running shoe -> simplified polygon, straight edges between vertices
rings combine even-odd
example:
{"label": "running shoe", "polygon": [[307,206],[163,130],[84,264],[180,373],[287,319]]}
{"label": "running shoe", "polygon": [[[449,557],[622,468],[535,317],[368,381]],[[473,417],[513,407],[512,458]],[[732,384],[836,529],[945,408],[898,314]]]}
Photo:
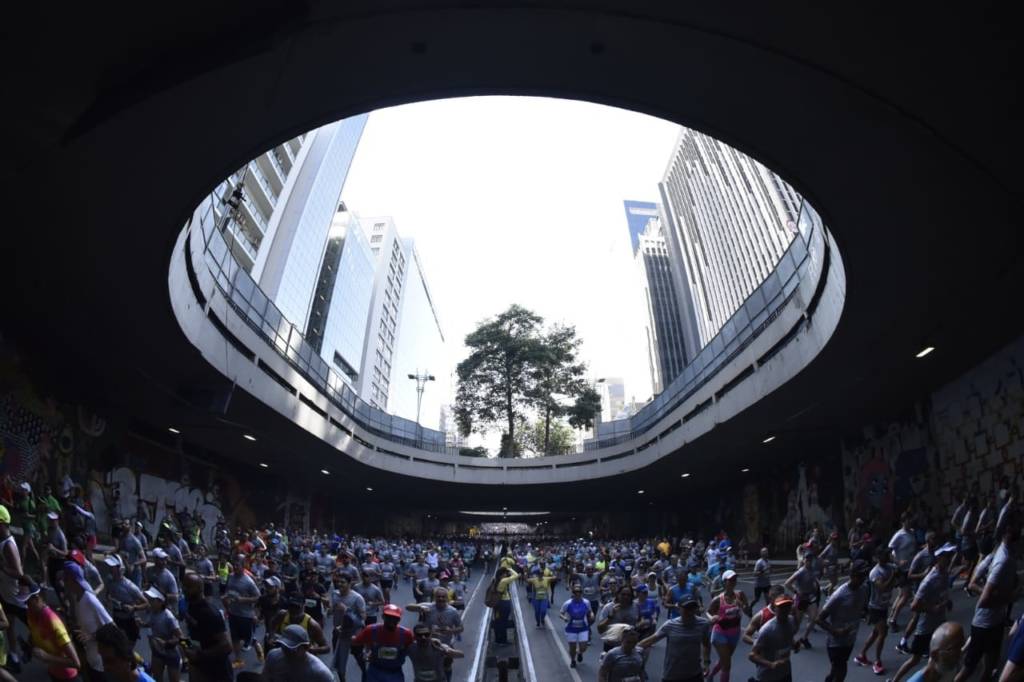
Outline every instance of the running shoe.
{"label": "running shoe", "polygon": [[871,661],[865,656],[861,655],[856,655],[853,660],[856,664],[861,666],[866,667],[871,665]]}
{"label": "running shoe", "polygon": [[905,637],[901,637],[901,638],[895,648],[897,652],[907,655],[911,654],[907,641]]}
{"label": "running shoe", "polygon": [[577,667],[577,663],[575,659],[572,659],[570,662],[570,668],[575,668]]}
{"label": "running shoe", "polygon": [[876,661],[872,667],[872,672],[876,675],[881,675],[885,673],[885,670],[880,661]]}
{"label": "running shoe", "polygon": [[579,662],[582,662],[583,660],[583,654],[578,652],[576,660]]}

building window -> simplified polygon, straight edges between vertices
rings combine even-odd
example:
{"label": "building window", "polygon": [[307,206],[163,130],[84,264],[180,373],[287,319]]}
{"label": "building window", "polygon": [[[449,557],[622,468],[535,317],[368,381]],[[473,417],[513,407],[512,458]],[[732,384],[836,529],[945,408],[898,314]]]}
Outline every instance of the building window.
{"label": "building window", "polygon": [[385,223],[375,223],[373,230],[375,232],[383,232],[385,227]]}
{"label": "building window", "polygon": [[377,243],[382,241],[384,235],[376,234],[371,237],[371,243]]}

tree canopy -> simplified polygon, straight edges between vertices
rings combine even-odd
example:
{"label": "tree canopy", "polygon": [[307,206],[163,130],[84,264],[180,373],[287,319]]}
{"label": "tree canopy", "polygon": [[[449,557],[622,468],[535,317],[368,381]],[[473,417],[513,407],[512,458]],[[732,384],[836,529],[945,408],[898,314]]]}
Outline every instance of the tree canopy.
{"label": "tree canopy", "polygon": [[[585,378],[587,366],[577,358],[581,342],[572,326],[556,325],[545,330],[543,317],[519,305],[512,305],[505,311],[481,324],[464,339],[471,354],[457,366],[458,384],[455,413],[461,433],[467,437],[472,431],[483,432],[500,424],[504,430],[501,456],[516,457],[530,440],[528,450],[541,454],[566,451],[564,417],[574,429],[590,426],[600,405],[599,396]],[[527,416],[536,415],[535,437],[524,439]]]}

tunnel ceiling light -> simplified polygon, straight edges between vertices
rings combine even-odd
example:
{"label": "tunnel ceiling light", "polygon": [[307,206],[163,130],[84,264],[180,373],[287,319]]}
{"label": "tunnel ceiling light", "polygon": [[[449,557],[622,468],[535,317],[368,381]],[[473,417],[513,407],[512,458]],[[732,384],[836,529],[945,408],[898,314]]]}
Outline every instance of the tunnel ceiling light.
{"label": "tunnel ceiling light", "polygon": [[243,437],[247,440],[255,442],[257,439],[253,436],[249,434],[244,434]]}
{"label": "tunnel ceiling light", "polygon": [[168,427],[168,431],[172,433],[173,434],[180,434],[180,430],[176,428],[172,427]]}
{"label": "tunnel ceiling light", "polygon": [[269,467],[269,465],[268,464],[264,462],[260,462],[258,466],[265,469]]}
{"label": "tunnel ceiling light", "polygon": [[330,472],[329,471],[325,469],[322,469],[320,470],[323,475],[329,475]]}
{"label": "tunnel ceiling light", "polygon": [[372,487],[368,486],[366,487],[366,491],[371,492],[374,490]]}
{"label": "tunnel ceiling light", "polygon": [[637,492],[637,494],[644,494],[645,491],[643,489],[639,489]]}
{"label": "tunnel ceiling light", "polygon": [[742,468],[741,471],[741,473],[747,473],[751,470],[748,468]]}
{"label": "tunnel ceiling light", "polygon": [[914,356],[918,359],[923,358],[933,352],[935,349],[932,345],[924,348]]}
{"label": "tunnel ceiling light", "polygon": [[687,478],[691,476],[692,475],[688,472],[681,474],[681,478]]}
{"label": "tunnel ceiling light", "polygon": [[771,435],[762,440],[763,445],[764,444],[768,444],[775,440],[777,436]]}

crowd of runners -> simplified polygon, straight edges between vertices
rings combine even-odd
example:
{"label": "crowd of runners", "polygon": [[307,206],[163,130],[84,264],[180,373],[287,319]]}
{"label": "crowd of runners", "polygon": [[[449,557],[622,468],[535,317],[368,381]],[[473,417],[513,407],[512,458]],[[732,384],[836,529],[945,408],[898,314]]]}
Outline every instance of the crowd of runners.
{"label": "crowd of runners", "polygon": [[[847,535],[812,528],[789,561],[764,549],[756,559],[736,558],[732,541],[722,532],[709,541],[689,538],[601,541],[587,539],[369,538],[267,528],[250,531],[218,529],[209,548],[168,523],[155,538],[129,520],[117,529],[114,550],[100,553],[87,538],[66,536],[60,512],[48,511],[45,533],[14,535],[10,510],[0,505],[0,678],[9,681],[33,658],[44,664],[51,679],[122,680],[244,680],[346,680],[350,658],[366,682],[399,682],[409,673],[416,682],[450,680],[466,650],[461,636],[471,577],[477,571],[484,605],[489,611],[488,637],[497,647],[509,641],[516,592],[529,600],[523,617],[540,631],[556,621],[568,653],[568,666],[576,670],[591,647],[597,648],[599,682],[730,680],[737,647],[744,641],[760,682],[806,679],[795,653],[824,645],[830,664],[827,682],[844,682],[850,661],[894,681],[1024,680],[1024,629],[1012,610],[1020,589],[1018,567],[1020,520],[1010,495],[982,508],[968,500],[954,512],[949,528],[923,529],[908,512],[886,542],[858,520]],[[949,621],[953,590],[963,590],[977,600],[970,624]],[[662,670],[647,670],[651,652],[663,647]],[[34,538],[35,561],[25,558],[26,543]],[[401,624],[403,614],[416,614],[412,629]],[[413,594],[403,605],[396,596],[401,590]],[[145,636],[148,656],[137,654]],[[739,570],[750,590],[741,590]]]}

